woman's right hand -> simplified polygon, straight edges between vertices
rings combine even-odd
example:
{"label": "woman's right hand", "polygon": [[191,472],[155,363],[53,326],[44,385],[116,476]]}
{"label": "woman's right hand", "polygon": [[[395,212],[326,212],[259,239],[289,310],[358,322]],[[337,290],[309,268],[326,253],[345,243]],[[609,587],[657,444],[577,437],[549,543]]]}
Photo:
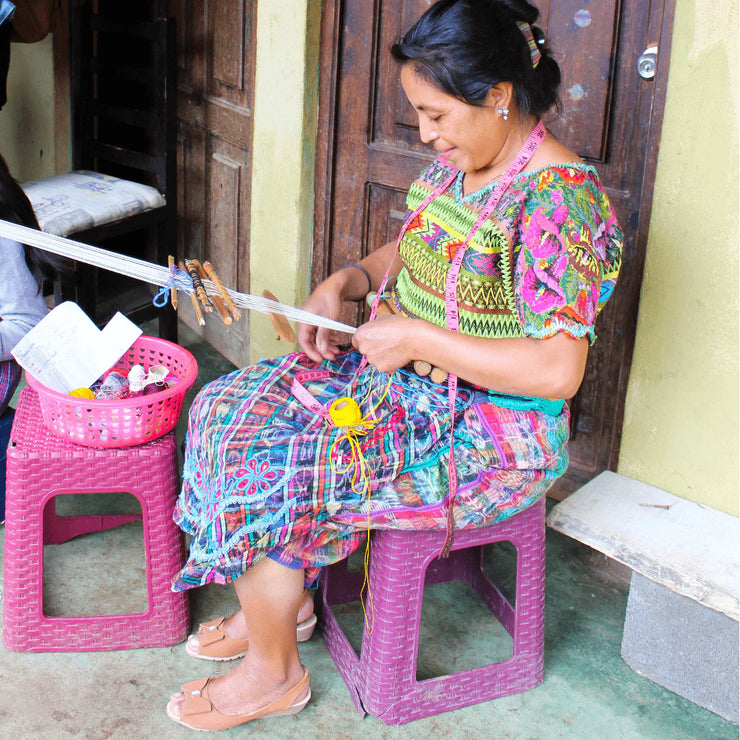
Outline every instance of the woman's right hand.
{"label": "woman's right hand", "polygon": [[[401,266],[396,266],[395,242],[389,242],[373,252],[361,261],[363,266],[359,270],[357,265],[349,265],[333,273],[316,287],[302,307],[305,310],[338,321],[345,301],[359,301],[364,300],[368,292],[378,286],[389,262],[393,262],[397,273]],[[331,330],[298,323],[298,343],[303,350],[313,361],[331,360],[335,358],[340,343],[349,343],[350,336]]]}
{"label": "woman's right hand", "polygon": [[[344,336],[335,330],[299,323],[297,332],[299,345],[309,358],[317,362],[324,360],[332,360],[338,352],[338,346]],[[300,307],[304,310],[335,320],[339,319],[343,303],[342,287],[334,274],[320,284],[311,294],[305,303]]]}

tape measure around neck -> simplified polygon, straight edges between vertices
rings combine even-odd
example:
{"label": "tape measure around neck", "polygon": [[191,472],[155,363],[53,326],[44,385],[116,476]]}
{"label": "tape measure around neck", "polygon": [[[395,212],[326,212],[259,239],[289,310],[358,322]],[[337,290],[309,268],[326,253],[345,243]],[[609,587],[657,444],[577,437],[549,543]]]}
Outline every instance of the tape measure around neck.
{"label": "tape measure around neck", "polygon": [[[457,297],[457,288],[460,270],[465,253],[473,237],[493,212],[516,175],[529,163],[545,137],[546,131],[543,122],[539,121],[503,176],[497,182],[472,228],[468,233],[465,240],[455,253],[447,275],[445,289],[446,327],[452,331],[459,331],[459,311]],[[448,467],[449,488],[447,506],[447,538],[441,554],[445,556],[449,553],[454,535],[454,524],[453,505],[457,490],[457,473],[454,452],[455,403],[457,394],[458,377],[454,374],[448,372],[448,400],[450,416],[450,447]]]}

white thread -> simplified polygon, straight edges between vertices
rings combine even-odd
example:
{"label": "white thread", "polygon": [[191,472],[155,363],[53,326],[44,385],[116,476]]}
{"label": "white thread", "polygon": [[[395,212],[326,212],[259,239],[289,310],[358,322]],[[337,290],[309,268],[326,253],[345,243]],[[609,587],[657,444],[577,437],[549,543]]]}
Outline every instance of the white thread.
{"label": "white thread", "polygon": [[[10,222],[0,219],[0,236],[65,257],[153,284],[161,287],[168,286],[171,280],[170,268],[151,263],[132,257]],[[355,332],[357,328],[263,297],[239,292],[226,288],[237,307],[267,313],[276,313],[298,322],[351,334]],[[202,279],[207,295],[221,295],[211,280]]]}

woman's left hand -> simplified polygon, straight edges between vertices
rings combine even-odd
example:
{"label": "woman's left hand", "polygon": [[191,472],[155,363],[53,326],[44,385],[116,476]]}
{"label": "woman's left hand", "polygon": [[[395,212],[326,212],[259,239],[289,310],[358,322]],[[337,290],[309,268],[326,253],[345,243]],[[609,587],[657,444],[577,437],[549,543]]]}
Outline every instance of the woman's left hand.
{"label": "woman's left hand", "polygon": [[382,315],[376,317],[374,321],[363,324],[359,327],[353,336],[352,345],[367,358],[368,362],[384,373],[391,373],[419,357],[413,356],[413,344],[412,339],[415,333],[415,328],[421,323],[417,320],[403,317]]}

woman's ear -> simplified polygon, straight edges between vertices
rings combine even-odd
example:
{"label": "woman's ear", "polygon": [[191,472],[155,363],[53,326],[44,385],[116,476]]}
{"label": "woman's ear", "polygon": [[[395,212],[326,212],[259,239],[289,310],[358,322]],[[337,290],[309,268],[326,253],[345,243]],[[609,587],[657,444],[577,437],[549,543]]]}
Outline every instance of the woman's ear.
{"label": "woman's ear", "polygon": [[500,82],[489,89],[486,99],[486,106],[496,108],[503,108],[501,109],[511,108],[514,98],[512,82]]}

